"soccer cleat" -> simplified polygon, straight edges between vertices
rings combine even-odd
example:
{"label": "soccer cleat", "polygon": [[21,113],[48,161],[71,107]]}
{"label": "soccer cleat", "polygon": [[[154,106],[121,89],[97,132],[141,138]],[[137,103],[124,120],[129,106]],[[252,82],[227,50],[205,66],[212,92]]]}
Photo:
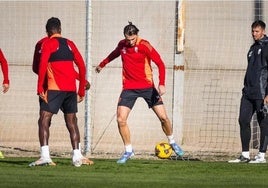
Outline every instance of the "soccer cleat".
{"label": "soccer cleat", "polygon": [[0,158],[3,159],[4,157],[3,153],[0,151]]}
{"label": "soccer cleat", "polygon": [[93,161],[85,157],[83,157],[82,160],[82,165],[92,165],[95,163]]}
{"label": "soccer cleat", "polygon": [[117,162],[119,164],[127,163],[126,162],[127,160],[134,156],[134,152],[133,151],[131,152],[125,152],[122,156]]}
{"label": "soccer cleat", "polygon": [[266,163],[266,159],[258,154],[259,155],[257,155],[253,158],[255,159],[248,162],[252,164],[262,163]]}
{"label": "soccer cleat", "polygon": [[39,159],[38,160],[33,162],[29,164],[30,167],[35,166],[56,166],[56,165],[50,158],[46,159],[41,158]]}
{"label": "soccer cleat", "polygon": [[173,150],[176,154],[176,155],[181,156],[185,155],[184,154],[184,151],[175,143],[171,143],[173,144],[170,144]]}
{"label": "soccer cleat", "polygon": [[251,160],[250,159],[245,157],[242,155],[240,155],[239,158],[232,160],[227,161],[230,163],[247,163]]}
{"label": "soccer cleat", "polygon": [[80,159],[76,159],[78,160],[73,160],[73,162],[72,162],[75,167],[80,167],[82,164],[82,160]]}
{"label": "soccer cleat", "polygon": [[92,165],[95,163],[89,159],[85,157],[83,157],[77,160],[73,160],[73,164],[74,166],[79,167],[83,165]]}

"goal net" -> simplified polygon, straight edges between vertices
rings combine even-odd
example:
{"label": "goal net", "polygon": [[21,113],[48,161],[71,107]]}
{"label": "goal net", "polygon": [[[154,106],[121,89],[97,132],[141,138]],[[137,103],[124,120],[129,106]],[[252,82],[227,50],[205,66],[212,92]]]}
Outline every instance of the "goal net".
{"label": "goal net", "polygon": [[[238,120],[239,108],[244,75],[247,64],[246,54],[252,42],[251,35],[251,23],[256,17],[256,12],[262,13],[264,19],[268,4],[265,0],[262,5],[262,11],[256,11],[256,4],[252,1],[122,1],[93,1],[1,1],[0,15],[1,33],[0,46],[9,63],[9,71],[11,87],[7,94],[0,94],[0,150],[4,150],[8,154],[17,153],[28,156],[39,154],[38,129],[37,123],[39,110],[38,96],[36,94],[37,76],[32,72],[31,67],[34,48],[36,42],[46,35],[45,26],[47,19],[53,16],[61,18],[62,26],[62,35],[74,41],[87,62],[88,76],[92,86],[87,95],[87,100],[79,104],[78,120],[81,137],[82,148],[88,148],[91,155],[101,157],[118,157],[125,150],[117,128],[116,115],[117,101],[122,88],[122,67],[120,58],[116,59],[105,67],[100,74],[95,74],[94,69],[116,46],[119,40],[123,39],[123,28],[130,21],[140,29],[139,35],[150,42],[160,54],[166,65],[166,88],[167,92],[163,97],[168,116],[172,120],[174,135],[177,141],[190,157],[225,156],[236,155],[241,149]],[[131,133],[131,141],[137,155],[149,157],[153,156],[156,143],[166,140],[159,121],[153,112],[142,99],[138,99],[129,117],[128,122]],[[71,146],[68,132],[65,126],[62,111],[53,117],[49,144],[52,152],[56,155],[69,155],[71,151]],[[253,117],[252,126],[252,142],[251,147],[252,153],[257,152],[258,140],[258,125]],[[152,62],[155,79],[158,84],[158,71]],[[183,29],[183,36],[178,40],[178,29]],[[179,28],[180,21],[184,22],[183,28]],[[181,45],[178,52],[178,41]],[[179,15],[185,18],[179,19]]]}

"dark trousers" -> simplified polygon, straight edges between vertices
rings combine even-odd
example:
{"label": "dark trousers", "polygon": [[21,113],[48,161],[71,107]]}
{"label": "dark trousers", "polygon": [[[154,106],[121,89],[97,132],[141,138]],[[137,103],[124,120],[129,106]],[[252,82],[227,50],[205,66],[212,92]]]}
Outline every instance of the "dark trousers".
{"label": "dark trousers", "polygon": [[243,95],[241,99],[240,108],[239,120],[240,130],[240,135],[242,147],[242,151],[249,151],[249,147],[251,136],[251,129],[250,125],[252,118],[253,114],[256,112],[257,116],[257,120],[260,128],[260,139],[259,152],[266,152],[266,147],[264,147],[264,142],[266,134],[268,137],[268,115],[264,117],[264,113],[262,112],[263,104],[263,100],[261,99],[254,100],[250,99]]}

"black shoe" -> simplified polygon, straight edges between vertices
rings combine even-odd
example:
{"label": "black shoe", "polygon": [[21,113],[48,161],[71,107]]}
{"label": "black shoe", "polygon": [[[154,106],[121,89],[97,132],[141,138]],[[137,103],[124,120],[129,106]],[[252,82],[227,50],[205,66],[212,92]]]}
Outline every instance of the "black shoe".
{"label": "black shoe", "polygon": [[247,163],[251,160],[250,159],[245,157],[242,155],[240,155],[239,158],[233,160],[227,161],[230,163]]}

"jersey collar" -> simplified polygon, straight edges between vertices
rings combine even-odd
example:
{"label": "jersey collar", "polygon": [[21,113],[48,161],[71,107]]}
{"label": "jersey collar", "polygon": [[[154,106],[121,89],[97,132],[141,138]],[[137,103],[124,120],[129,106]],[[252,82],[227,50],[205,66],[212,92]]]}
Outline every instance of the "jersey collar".
{"label": "jersey collar", "polygon": [[61,37],[61,34],[56,34],[58,33],[54,34],[49,38]]}

